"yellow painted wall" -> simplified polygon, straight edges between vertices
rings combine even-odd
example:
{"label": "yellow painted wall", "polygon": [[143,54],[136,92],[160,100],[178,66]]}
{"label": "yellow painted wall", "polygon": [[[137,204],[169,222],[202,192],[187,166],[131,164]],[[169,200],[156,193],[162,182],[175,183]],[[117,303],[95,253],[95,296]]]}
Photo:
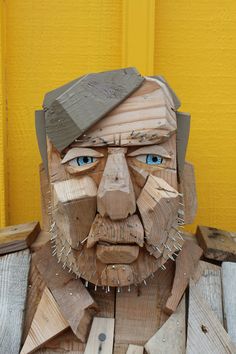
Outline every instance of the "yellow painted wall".
{"label": "yellow painted wall", "polygon": [[[236,183],[235,179],[236,127],[236,2],[232,0],[221,1],[217,0],[180,0],[54,0],[5,0],[6,8],[6,68],[7,114],[7,135],[6,152],[8,181],[7,187],[8,203],[8,223],[20,223],[39,218],[40,214],[38,167],[40,160],[34,130],[34,110],[39,109],[45,92],[84,73],[122,67],[125,56],[140,68],[147,67],[148,73],[161,73],[168,79],[182,100],[182,109],[192,113],[192,126],[188,157],[195,165],[198,185],[199,209],[197,223],[236,230]],[[137,41],[132,45],[123,45],[127,37],[129,41]],[[134,21],[135,31],[130,31],[130,20]],[[146,16],[144,25],[142,29],[142,16]],[[123,55],[125,50],[130,50],[129,55]],[[144,44],[146,35],[148,48]],[[141,51],[136,54],[138,45]]]}

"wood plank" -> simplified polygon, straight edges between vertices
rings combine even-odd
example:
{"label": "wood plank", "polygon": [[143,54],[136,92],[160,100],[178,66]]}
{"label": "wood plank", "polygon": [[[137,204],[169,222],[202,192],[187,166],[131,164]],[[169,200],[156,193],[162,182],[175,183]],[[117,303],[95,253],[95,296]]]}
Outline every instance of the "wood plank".
{"label": "wood plank", "polygon": [[53,296],[47,286],[44,290],[43,294],[34,316],[28,335],[20,353],[21,354],[26,354],[31,353],[55,336],[64,331],[69,325],[62,315],[58,306]]}
{"label": "wood plank", "polygon": [[163,325],[148,341],[145,345],[145,349],[148,354],[169,354],[174,350],[174,354],[185,354],[185,340],[186,342],[185,333],[186,328],[185,319],[185,297],[184,295],[175,313],[171,315],[167,321]]}
{"label": "wood plank", "polygon": [[223,296],[224,318],[227,331],[232,341],[236,346],[236,289],[236,263],[228,262],[223,262],[222,267],[222,276]]}
{"label": "wood plank", "polygon": [[236,261],[236,233],[226,231],[218,229],[212,227],[202,226],[198,226],[196,234],[199,244],[202,248],[204,252],[204,256],[207,258],[212,259],[219,261]]}
{"label": "wood plank", "polygon": [[188,327],[187,342],[187,347],[186,354],[212,353],[217,354],[234,354],[236,349],[231,341],[229,336],[214,313],[210,308],[203,298],[194,284],[192,280],[190,282],[189,305]]}
{"label": "wood plank", "polygon": [[163,311],[164,306],[168,297],[169,297],[174,275],[174,263],[169,260],[166,264],[166,271],[159,270],[155,273],[153,279],[151,276],[147,281],[147,287],[144,283],[139,287],[132,286],[130,293],[125,288],[121,292],[116,294],[116,308],[115,341],[114,354],[125,354],[130,343],[143,346],[154,333],[159,329],[169,316]]}
{"label": "wood plank", "polygon": [[30,255],[29,250],[26,250],[0,257],[0,316],[1,320],[0,331],[0,348],[1,353],[19,353],[23,326],[23,320],[26,298],[27,292],[29,265],[30,267]]}
{"label": "wood plank", "polygon": [[[70,325],[72,330],[79,339],[84,342],[87,337],[88,328],[94,315],[97,310],[97,306],[87,290],[84,286],[80,279],[75,279],[74,275],[62,269],[62,268],[51,254],[50,245],[48,244],[33,255],[33,261],[36,265],[48,288],[49,288],[58,304],[63,315]],[[69,301],[68,298],[68,293],[69,295]]]}
{"label": "wood plank", "polygon": [[49,177],[42,163],[41,165],[40,163],[39,167],[40,185],[41,199],[41,203],[42,223],[42,228],[45,232],[50,230],[50,223],[51,225],[49,211],[51,204],[51,197],[50,190]]}
{"label": "wood plank", "polygon": [[178,176],[181,182],[183,176],[184,170],[186,171],[185,158],[187,149],[188,139],[189,139],[190,125],[191,117],[189,113],[185,113],[177,111],[176,113],[177,121],[177,160]]}
{"label": "wood plank", "polygon": [[114,329],[115,320],[111,318],[102,318],[94,317],[91,329],[84,354],[98,353],[101,354],[112,354],[113,349],[113,345]]}
{"label": "wood plank", "polygon": [[175,311],[188,285],[190,278],[194,273],[196,269],[199,260],[202,254],[202,249],[191,241],[185,241],[183,247],[178,256],[176,260],[176,268],[174,280],[171,292],[171,295],[166,302],[165,311],[170,314]]}
{"label": "wood plank", "polygon": [[192,224],[194,221],[197,211],[197,201],[196,184],[195,179],[194,166],[190,163],[189,162],[185,162],[181,179],[181,183],[179,185],[179,192],[183,194],[182,201],[183,205],[184,219],[184,223],[187,224]]}
{"label": "wood plank", "polygon": [[221,281],[221,267],[204,261],[199,261],[196,271],[193,276],[193,280],[202,297],[203,297],[212,310],[218,318],[223,326],[223,318],[222,297],[223,297]]}
{"label": "wood plank", "polygon": [[40,226],[38,222],[29,222],[31,223],[22,224],[11,226],[10,226],[0,229],[0,255],[8,253],[13,252],[19,251],[27,248],[32,244],[38,235],[40,231]]}
{"label": "wood plank", "polygon": [[31,261],[31,265],[29,274],[28,287],[27,300],[25,309],[24,328],[22,339],[23,344],[28,334],[34,316],[46,285],[42,278],[42,277],[38,270],[36,266]]}
{"label": "wood plank", "polygon": [[127,354],[143,354],[143,352],[144,348],[141,346],[134,345],[130,344],[126,353]]}
{"label": "wood plank", "polygon": [[49,137],[57,150],[61,151],[70,144],[91,126],[93,125],[118,105],[128,96],[140,86],[144,79],[135,68],[121,69],[86,75],[81,79],[76,82],[53,101],[49,107],[46,107],[46,130]]}

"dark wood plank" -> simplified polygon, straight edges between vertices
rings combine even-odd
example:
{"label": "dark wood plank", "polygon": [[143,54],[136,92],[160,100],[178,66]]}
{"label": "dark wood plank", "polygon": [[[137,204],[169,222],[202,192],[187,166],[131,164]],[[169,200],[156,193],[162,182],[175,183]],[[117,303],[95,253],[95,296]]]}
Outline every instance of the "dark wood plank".
{"label": "dark wood plank", "polygon": [[201,246],[204,252],[204,257],[218,261],[236,261],[236,233],[226,231],[218,229],[212,227],[202,226],[198,226],[196,234],[199,245]]}
{"label": "dark wood plank", "polygon": [[38,222],[30,222],[30,223],[11,226],[10,226],[0,229],[0,255],[8,253],[13,252],[19,251],[27,248],[32,244],[38,235],[40,231],[40,226]]}

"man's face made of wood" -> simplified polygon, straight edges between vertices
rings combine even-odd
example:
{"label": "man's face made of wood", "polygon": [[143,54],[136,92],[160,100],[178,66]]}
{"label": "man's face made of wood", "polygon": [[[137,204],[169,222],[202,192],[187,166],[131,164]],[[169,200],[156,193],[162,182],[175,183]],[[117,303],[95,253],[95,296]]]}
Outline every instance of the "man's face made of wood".
{"label": "man's face made of wood", "polygon": [[168,107],[170,98],[155,81],[146,79],[142,86],[109,114],[97,123],[60,154],[48,139],[48,157],[52,202],[52,213],[53,235],[55,235],[57,256],[63,267],[96,286],[121,287],[144,282],[160,267],[180,249],[181,241],[178,236],[179,195],[178,191],[176,157],[176,113]]}

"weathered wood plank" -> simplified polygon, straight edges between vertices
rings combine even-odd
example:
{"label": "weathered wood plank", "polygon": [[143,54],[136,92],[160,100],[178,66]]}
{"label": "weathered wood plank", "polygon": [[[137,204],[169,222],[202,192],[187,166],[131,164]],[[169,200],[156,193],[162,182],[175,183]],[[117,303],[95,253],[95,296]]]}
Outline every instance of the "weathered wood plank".
{"label": "weathered wood plank", "polygon": [[176,260],[176,268],[174,280],[171,292],[171,295],[166,302],[165,311],[170,314],[174,312],[179,304],[180,300],[186,289],[188,285],[190,277],[194,274],[199,260],[202,254],[202,249],[197,245],[191,241],[185,241],[183,247],[178,256]]}
{"label": "weathered wood plank", "polygon": [[222,299],[223,293],[222,295],[221,274],[221,267],[204,261],[199,261],[196,271],[193,277],[193,280],[197,288],[205,300],[216,315],[223,326],[223,316]]}
{"label": "weathered wood plank", "polygon": [[143,352],[144,348],[142,346],[138,346],[130,344],[126,353],[127,354],[143,354]]}
{"label": "weathered wood plank", "polygon": [[[52,293],[59,306],[64,318],[67,320],[76,336],[82,341],[85,341],[87,337],[87,332],[91,322],[92,318],[97,310],[97,306],[87,290],[79,279],[75,279],[74,275],[62,269],[62,268],[51,254],[50,245],[47,244],[33,255],[33,261],[36,265],[46,284]],[[68,294],[69,296],[69,302],[68,299]]]}
{"label": "weathered wood plank", "polygon": [[165,354],[169,354],[173,352],[173,348],[175,354],[185,354],[185,340],[186,342],[185,333],[186,326],[185,323],[185,295],[181,301],[175,313],[171,315],[167,321],[163,325],[149,340],[145,345],[145,349],[148,354],[158,354],[156,353]]}
{"label": "weathered wood plank", "polygon": [[125,354],[130,343],[143,346],[148,340],[161,326],[165,322],[169,316],[163,311],[164,306],[168,297],[170,294],[174,273],[174,263],[169,260],[166,264],[166,271],[159,270],[155,273],[154,278],[148,278],[146,287],[143,283],[139,288],[132,286],[130,293],[124,288],[116,297],[116,308],[115,341],[114,354]]}
{"label": "weathered wood plank", "polygon": [[62,332],[69,327],[69,325],[62,315],[58,306],[53,296],[47,286],[44,290],[43,294],[34,316],[28,335],[20,353],[21,354],[26,354],[31,353],[48,341],[50,339]]}
{"label": "weathered wood plank", "polygon": [[19,251],[27,248],[33,243],[40,231],[40,226],[38,222],[30,222],[30,223],[11,226],[10,226],[0,229],[0,255],[8,253],[13,252]]}
{"label": "weathered wood plank", "polygon": [[112,354],[113,348],[114,326],[114,324],[115,320],[111,318],[102,318],[94,317],[91,329],[84,354],[90,354],[94,353],[105,354]]}
{"label": "weathered wood plank", "polygon": [[212,259],[219,261],[236,261],[236,233],[229,232],[211,227],[202,226],[198,226],[196,234],[199,245],[201,246],[204,252],[204,256],[207,258]]}
{"label": "weathered wood plank", "polygon": [[128,96],[140,86],[144,79],[134,68],[122,69],[87,75],[77,81],[52,102],[49,107],[46,107],[46,132],[56,148],[60,151],[69,145],[91,126],[104,116],[124,100]]}
{"label": "weathered wood plank", "polygon": [[234,344],[236,345],[236,263],[228,262],[223,262],[222,267],[222,275],[223,297],[224,317],[226,329]]}
{"label": "weathered wood plank", "polygon": [[210,354],[235,354],[235,347],[231,341],[229,336],[223,327],[214,313],[210,308],[203,298],[194,284],[194,283],[191,279],[190,284],[189,307],[188,325],[187,346],[186,354],[197,354],[201,353]]}
{"label": "weathered wood plank", "polygon": [[191,117],[189,113],[185,113],[176,111],[177,123],[177,161],[178,175],[181,181],[181,178],[184,172],[184,169],[186,169],[185,161],[185,157],[187,149],[188,139],[189,139],[190,125]]}
{"label": "weathered wood plank", "polygon": [[29,331],[34,315],[37,309],[39,303],[41,299],[43,292],[45,288],[45,283],[42,278],[36,266],[31,261],[31,265],[29,274],[28,287],[27,300],[25,310],[24,329],[22,339],[23,344],[29,332]]}
{"label": "weathered wood plank", "polygon": [[23,326],[23,318],[25,306],[27,290],[29,266],[30,264],[30,255],[29,250],[26,250],[0,257],[0,317],[1,321],[0,330],[0,353],[19,353],[20,346]]}
{"label": "weathered wood plank", "polygon": [[39,168],[40,183],[41,201],[42,223],[42,228],[45,232],[50,230],[50,214],[48,214],[52,211],[50,209],[51,203],[51,197],[50,190],[49,177],[42,163],[41,165],[40,163]]}

